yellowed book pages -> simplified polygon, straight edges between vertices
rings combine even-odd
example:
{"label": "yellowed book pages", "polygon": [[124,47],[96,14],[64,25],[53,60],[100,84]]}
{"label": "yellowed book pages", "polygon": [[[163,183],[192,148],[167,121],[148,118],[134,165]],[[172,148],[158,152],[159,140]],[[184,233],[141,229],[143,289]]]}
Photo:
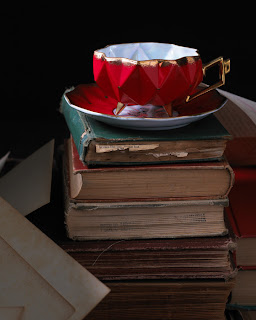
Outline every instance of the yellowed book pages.
{"label": "yellowed book pages", "polygon": [[8,203],[4,199],[0,198],[0,319],[13,320],[81,320],[109,293],[109,289],[47,237]]}
{"label": "yellowed book pages", "polygon": [[148,203],[144,202],[136,203],[124,203],[120,208],[116,207],[111,203],[101,204],[86,203],[66,204],[65,219],[68,236],[73,239],[78,240],[118,239],[130,239],[171,238],[209,236],[218,236],[226,234],[227,230],[224,220],[224,208],[220,205],[213,205],[206,201],[202,201],[196,204],[191,200],[179,205],[179,201],[168,202],[162,201],[157,204],[156,202]]}

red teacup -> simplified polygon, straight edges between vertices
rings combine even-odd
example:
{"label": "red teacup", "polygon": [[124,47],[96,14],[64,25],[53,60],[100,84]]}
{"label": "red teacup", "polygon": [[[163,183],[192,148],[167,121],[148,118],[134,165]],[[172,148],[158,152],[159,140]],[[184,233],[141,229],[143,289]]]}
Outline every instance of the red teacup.
{"label": "red teacup", "polygon": [[[149,104],[165,106],[171,117],[171,106],[179,104],[182,102],[187,102],[196,97],[220,86],[225,83],[225,74],[230,71],[230,60],[224,61],[222,57],[216,59],[207,64],[203,65],[202,61],[197,49],[183,47],[171,44],[157,43],[130,43],[126,44],[111,45],[101,49],[95,50],[93,58],[93,66],[94,78],[99,87],[103,90],[106,95],[116,99],[119,103],[119,112],[125,104],[137,104],[142,105]],[[193,94],[195,90],[202,80],[206,69],[216,64],[219,64],[219,81],[215,84],[206,88],[198,93]]]}

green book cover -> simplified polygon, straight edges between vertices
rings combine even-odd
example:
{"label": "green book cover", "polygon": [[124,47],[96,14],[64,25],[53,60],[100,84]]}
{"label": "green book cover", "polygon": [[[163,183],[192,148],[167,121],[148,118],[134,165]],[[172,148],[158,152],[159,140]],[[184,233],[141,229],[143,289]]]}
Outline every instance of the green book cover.
{"label": "green book cover", "polygon": [[[80,160],[88,165],[130,165],[143,164],[179,162],[201,160],[217,160],[222,157],[227,141],[231,139],[231,136],[213,114],[203,119],[181,128],[168,130],[150,131],[134,130],[115,127],[96,120],[77,110],[69,106],[63,98],[61,109],[79,154]],[[93,151],[91,150],[89,159],[88,155],[91,143],[95,151],[96,145],[102,149],[95,152],[92,158]],[[119,157],[114,157],[111,161],[112,155],[117,154],[122,156],[120,161]],[[205,151],[210,151],[211,156],[204,156]],[[103,152],[107,154],[108,160],[102,158]],[[185,156],[186,153],[194,154],[192,158]],[[186,145],[186,150],[190,149],[190,152],[184,151],[184,142]],[[155,155],[151,152],[154,148]],[[129,151],[132,156],[128,156]],[[156,147],[157,145],[161,148]]]}

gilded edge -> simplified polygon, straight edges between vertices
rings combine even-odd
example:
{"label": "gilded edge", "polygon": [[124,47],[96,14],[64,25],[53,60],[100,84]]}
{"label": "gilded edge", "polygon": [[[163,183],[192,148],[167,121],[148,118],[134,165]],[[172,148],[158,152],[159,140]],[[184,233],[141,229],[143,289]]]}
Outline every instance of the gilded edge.
{"label": "gilded edge", "polygon": [[[94,57],[103,61],[106,61],[112,64],[120,65],[122,64],[128,66],[136,65],[140,65],[143,67],[147,66],[149,67],[153,67],[159,64],[161,68],[167,66],[171,64],[176,65],[183,66],[187,64],[192,64],[201,59],[200,55],[198,50],[196,48],[196,51],[198,55],[194,56],[188,56],[173,60],[160,59],[140,60],[133,60],[128,58],[120,57],[107,57],[106,54],[100,51],[102,49],[98,49],[94,51]],[[113,45],[113,44],[110,45],[103,47],[106,48]]]}
{"label": "gilded edge", "polygon": [[[221,103],[218,107],[210,111],[199,113],[194,114],[190,116],[186,115],[187,116],[181,116],[165,118],[140,118],[129,116],[127,116],[119,117],[113,114],[114,115],[106,115],[106,114],[94,111],[92,111],[93,113],[101,115],[106,116],[113,118],[126,119],[137,119],[140,121],[141,119],[146,120],[144,119],[154,120],[158,120],[162,121],[162,120],[179,118],[180,119],[185,118],[189,118],[197,116],[207,115],[213,113],[217,111],[225,105],[228,100],[227,98],[226,100]],[[76,110],[82,109],[84,109],[80,107],[72,104],[66,95],[70,90],[68,90],[64,92],[62,99],[62,103],[66,103],[71,107],[73,107],[74,106]],[[84,112],[81,110],[80,110],[80,111]]]}

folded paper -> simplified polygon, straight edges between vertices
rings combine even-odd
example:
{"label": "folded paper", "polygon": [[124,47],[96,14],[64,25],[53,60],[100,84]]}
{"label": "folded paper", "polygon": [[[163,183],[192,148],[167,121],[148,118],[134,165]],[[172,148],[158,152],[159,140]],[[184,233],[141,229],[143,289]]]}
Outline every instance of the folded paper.
{"label": "folded paper", "polygon": [[32,212],[42,206],[50,202],[52,172],[52,168],[54,145],[54,140],[52,140],[46,144],[20,163],[0,179],[0,196],[4,198],[7,201],[24,216]]}
{"label": "folded paper", "polygon": [[17,319],[28,320],[81,320],[108,294],[109,289],[47,237],[8,203],[4,199],[0,198],[0,318],[7,320]]}
{"label": "folded paper", "polygon": [[253,101],[245,98],[223,90],[218,90],[221,94],[230,100],[238,106],[254,123],[255,125],[256,123],[256,102]]}

